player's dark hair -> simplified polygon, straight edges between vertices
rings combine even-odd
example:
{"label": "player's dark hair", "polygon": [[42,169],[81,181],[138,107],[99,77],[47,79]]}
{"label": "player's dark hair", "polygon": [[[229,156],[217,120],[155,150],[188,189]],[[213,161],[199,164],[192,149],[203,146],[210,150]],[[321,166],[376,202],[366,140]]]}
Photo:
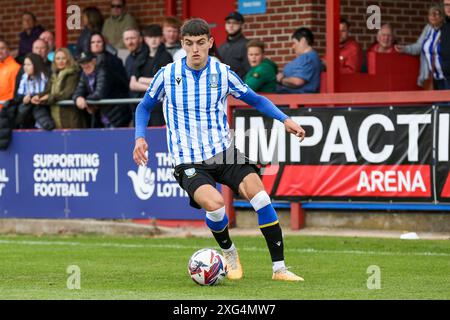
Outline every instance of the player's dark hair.
{"label": "player's dark hair", "polygon": [[303,27],[298,29],[293,33],[292,38],[297,39],[295,40],[300,41],[303,37],[307,41],[308,45],[312,46],[314,42],[314,36],[311,30],[307,28]]}
{"label": "player's dark hair", "polygon": [[210,38],[210,29],[208,23],[204,20],[199,18],[195,18],[187,21],[182,25],[181,30],[181,37],[188,36],[198,36],[207,35],[208,39]]}
{"label": "player's dark hair", "polygon": [[152,24],[143,28],[141,33],[143,37],[161,37],[162,35],[162,29],[160,25],[158,24]]}

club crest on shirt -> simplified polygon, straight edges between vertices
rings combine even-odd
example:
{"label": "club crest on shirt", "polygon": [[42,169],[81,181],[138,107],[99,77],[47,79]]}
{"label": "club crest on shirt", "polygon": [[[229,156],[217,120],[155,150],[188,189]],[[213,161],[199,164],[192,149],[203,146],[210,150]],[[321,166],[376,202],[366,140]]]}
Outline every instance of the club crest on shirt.
{"label": "club crest on shirt", "polygon": [[195,168],[191,168],[184,170],[185,173],[188,178],[190,178],[196,175],[196,171]]}
{"label": "club crest on shirt", "polygon": [[208,82],[211,88],[217,88],[218,86],[218,74],[210,74],[208,80]]}

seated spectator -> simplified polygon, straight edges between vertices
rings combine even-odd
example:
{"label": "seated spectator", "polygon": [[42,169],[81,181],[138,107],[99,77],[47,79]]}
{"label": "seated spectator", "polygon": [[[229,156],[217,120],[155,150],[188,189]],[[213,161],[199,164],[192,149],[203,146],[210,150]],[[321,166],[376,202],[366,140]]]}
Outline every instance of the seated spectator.
{"label": "seated spectator", "polygon": [[170,16],[165,18],[162,25],[163,39],[167,51],[174,57],[175,53],[181,49],[181,43],[179,38],[180,34],[181,22],[178,18]]}
{"label": "seated spectator", "polygon": [[[20,68],[20,66],[9,53],[9,48],[8,43],[4,40],[0,39],[0,77],[1,81],[0,90],[0,101],[8,101],[14,97],[15,85],[16,77]],[[0,103],[0,109],[4,106]]]}
{"label": "seated spectator", "polygon": [[91,122],[90,127],[96,127],[100,126],[110,128],[128,126],[131,119],[131,111],[127,106],[121,105],[89,105],[87,100],[116,99],[126,97],[127,91],[117,83],[116,79],[109,75],[104,65],[98,65],[94,54],[90,52],[84,52],[78,58],[78,62],[82,69],[81,76],[76,89],[72,97],[77,107],[81,110],[86,110],[91,116]]}
{"label": "seated spectator", "polygon": [[[162,30],[160,26],[156,24],[153,24],[143,29],[142,34],[145,42],[149,49],[149,54],[146,56],[141,56],[136,61],[129,85],[131,91],[135,92],[138,97],[143,97],[150,84],[150,83],[160,68],[172,62],[172,56],[166,51],[165,46],[162,42]],[[152,112],[149,125],[154,126],[165,125],[161,102]]]}
{"label": "seated spectator", "polygon": [[128,88],[128,80],[126,72],[121,60],[114,54],[109,51],[105,39],[102,34],[98,32],[91,33],[90,44],[90,52],[94,54],[97,58],[97,65],[102,65],[103,63],[108,73],[112,74],[115,79],[121,83],[124,88]]}
{"label": "seated spectator", "polygon": [[438,49],[438,45],[440,41],[441,28],[444,23],[444,12],[441,6],[437,4],[433,4],[429,9],[428,14],[428,24],[425,26],[421,35],[416,42],[416,43],[404,46],[396,45],[395,48],[398,52],[414,55],[420,55],[420,70],[417,84],[427,90],[432,90],[434,87],[434,81],[439,81],[445,79],[440,62],[440,52]]}
{"label": "seated spectator", "polygon": [[[43,62],[45,67],[45,71],[44,72],[48,78],[51,74],[51,67],[52,63],[48,60],[47,55],[48,57],[48,47],[46,42],[40,39],[37,39],[33,44],[32,49],[32,53],[36,54],[41,57],[42,61]],[[23,65],[19,70],[19,71],[16,77],[15,88],[15,94],[17,94],[17,90],[19,86],[20,81],[24,73],[24,70]]]}
{"label": "seated spectator", "polygon": [[65,48],[60,48],[55,53],[55,58],[52,67],[52,74],[46,86],[45,91],[38,95],[32,97],[31,102],[36,105],[49,105],[50,107],[51,115],[55,123],[56,129],[61,129],[86,128],[86,119],[81,110],[74,106],[59,106],[57,103],[58,101],[71,99],[74,92],[78,84],[79,78],[79,69],[72,56],[69,50]]}
{"label": "seated spectator", "polygon": [[44,31],[43,26],[37,25],[37,21],[36,17],[33,13],[26,11],[28,12],[23,13],[22,18],[22,23],[23,31],[19,35],[20,40],[19,41],[19,48],[18,55],[16,59],[18,63],[22,64],[26,54],[32,52],[32,46],[35,40],[39,38],[40,34]]}
{"label": "seated spectator", "polygon": [[126,12],[126,0],[111,0],[111,16],[105,20],[102,30],[102,33],[113,47],[117,49],[123,49],[125,48],[124,44],[122,40],[122,36],[125,30],[129,28],[137,28],[137,22],[133,16]]}
{"label": "seated spectator", "polygon": [[55,41],[53,33],[47,30],[46,29],[38,38],[46,42],[48,47],[49,52],[47,56],[47,59],[51,62],[53,62],[55,53]]}
{"label": "seated spectator", "polygon": [[292,36],[293,40],[293,48],[297,56],[294,60],[288,63],[285,67],[282,73],[278,73],[277,80],[280,85],[277,90],[280,93],[318,93],[320,90],[320,84],[321,62],[318,54],[312,47],[314,40],[314,36],[311,30],[307,28],[298,28]]}
{"label": "seated spectator", "polygon": [[83,52],[89,51],[90,47],[90,42],[91,34],[95,32],[101,32],[103,24],[103,17],[100,11],[97,7],[88,7],[82,10],[82,21],[83,29],[77,41],[76,45],[75,56],[79,56]]}
{"label": "seated spectator", "polygon": [[250,68],[247,57],[247,48],[246,46],[248,41],[242,33],[242,29],[245,21],[243,16],[238,12],[231,12],[225,19],[225,27],[227,35],[227,40],[219,47],[218,51],[221,58],[222,62],[230,66],[231,70],[235,72],[240,78],[244,78]]}
{"label": "seated spectator", "polygon": [[386,24],[382,25],[377,34],[377,42],[372,45],[368,50],[368,53],[372,52],[381,53],[394,53],[395,49],[394,45],[395,43],[395,39],[393,29],[390,24]]}
{"label": "seated spectator", "polygon": [[245,83],[252,89],[257,92],[276,92],[276,88],[277,84],[276,77],[278,71],[278,67],[274,62],[269,59],[265,58],[264,53],[264,42],[256,40],[250,40],[247,45],[247,50],[248,60],[251,68],[245,77]]}
{"label": "seated spectator", "polygon": [[134,68],[136,60],[141,56],[146,56],[149,54],[147,45],[143,41],[142,37],[139,30],[134,28],[126,30],[123,34],[123,41],[125,46],[129,52],[129,54],[126,59],[125,63],[125,67],[127,75],[129,81],[131,78],[132,72]]}
{"label": "seated spectator", "polygon": [[[352,74],[361,72],[362,64],[362,50],[360,46],[357,41],[350,37],[350,25],[347,19],[341,19],[339,27],[340,29],[339,59],[340,69],[340,74]],[[326,65],[326,61],[324,61],[324,65]]]}
{"label": "seated spectator", "polygon": [[16,127],[25,129],[34,127],[49,130],[53,130],[55,125],[47,106],[32,103],[33,102],[31,98],[44,92],[48,79],[45,70],[45,66],[40,56],[34,53],[30,53],[26,55],[23,66],[24,68],[24,73],[21,78],[16,96],[14,98],[15,102],[19,105],[16,120]]}

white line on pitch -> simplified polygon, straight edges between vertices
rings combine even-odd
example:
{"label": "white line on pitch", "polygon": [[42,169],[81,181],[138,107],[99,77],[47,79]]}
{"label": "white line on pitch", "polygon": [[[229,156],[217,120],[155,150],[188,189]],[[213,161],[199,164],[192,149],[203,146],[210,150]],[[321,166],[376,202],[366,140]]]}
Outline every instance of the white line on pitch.
{"label": "white line on pitch", "polygon": [[[70,246],[95,247],[105,247],[128,248],[137,248],[141,249],[150,248],[179,249],[198,249],[198,246],[184,245],[156,244],[133,244],[111,243],[88,243],[64,241],[48,241],[8,240],[0,240],[0,244],[10,244],[33,245],[37,246],[42,245],[49,246],[53,245]],[[375,251],[351,250],[326,250],[310,248],[297,249],[293,248],[286,248],[284,252],[309,253],[345,254],[368,255],[402,256],[433,256],[450,257],[450,253],[428,252],[397,252]],[[266,252],[268,249],[256,247],[242,246],[239,250]]]}

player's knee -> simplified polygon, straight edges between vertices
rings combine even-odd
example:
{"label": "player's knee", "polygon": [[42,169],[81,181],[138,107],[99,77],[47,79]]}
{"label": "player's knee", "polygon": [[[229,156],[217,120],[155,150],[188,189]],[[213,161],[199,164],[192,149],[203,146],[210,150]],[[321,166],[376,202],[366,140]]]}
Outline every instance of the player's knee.
{"label": "player's knee", "polygon": [[203,204],[203,208],[207,211],[213,212],[225,206],[225,204],[223,198],[220,196],[216,196],[218,197],[213,197],[206,199],[205,200]]}

